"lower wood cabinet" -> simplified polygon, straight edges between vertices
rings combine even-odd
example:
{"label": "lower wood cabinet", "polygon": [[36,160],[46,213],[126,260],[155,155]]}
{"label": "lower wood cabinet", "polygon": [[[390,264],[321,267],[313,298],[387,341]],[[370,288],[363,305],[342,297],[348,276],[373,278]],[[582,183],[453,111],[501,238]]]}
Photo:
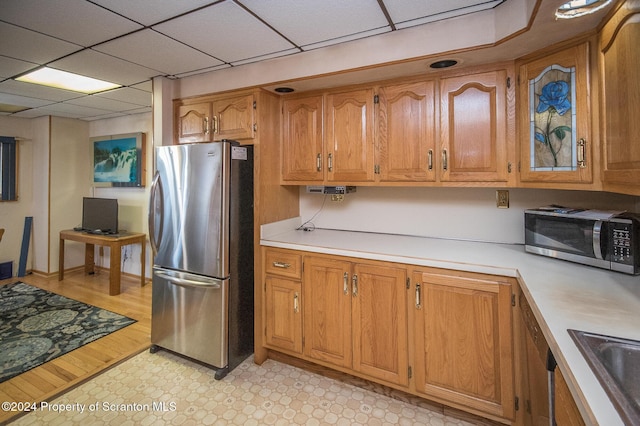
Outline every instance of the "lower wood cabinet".
{"label": "lower wood cabinet", "polygon": [[514,368],[511,281],[506,278],[435,269],[413,272],[413,280],[415,296],[411,326],[414,348],[413,358],[416,391],[444,402],[467,408],[477,413],[489,414],[501,419],[515,419]]}
{"label": "lower wood cabinet", "polygon": [[304,354],[312,359],[327,362],[352,369],[369,377],[404,386],[408,386],[407,318],[406,269],[379,263],[354,263],[333,257],[315,256],[305,256],[304,261]]}
{"label": "lower wood cabinet", "polygon": [[[515,398],[512,287],[513,282],[510,278],[429,268],[289,250],[263,248],[265,263],[264,301],[265,345],[272,349],[383,384],[490,419],[511,423],[515,420]],[[296,259],[300,259],[301,271],[297,273]]]}
{"label": "lower wood cabinet", "polygon": [[264,286],[264,308],[265,342],[268,346],[296,354],[302,354],[302,319],[301,308],[302,304],[301,263],[301,255],[293,252],[273,249],[264,251],[265,264],[263,269],[265,273]]}

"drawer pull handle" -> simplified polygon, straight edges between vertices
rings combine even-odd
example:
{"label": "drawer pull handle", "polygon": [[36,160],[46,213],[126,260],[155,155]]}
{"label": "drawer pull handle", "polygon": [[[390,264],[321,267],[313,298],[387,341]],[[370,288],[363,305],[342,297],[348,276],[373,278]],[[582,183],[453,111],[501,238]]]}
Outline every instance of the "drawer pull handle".
{"label": "drawer pull handle", "polygon": [[276,261],[275,261],[272,263],[274,267],[279,268],[288,269],[291,265],[292,264]]}

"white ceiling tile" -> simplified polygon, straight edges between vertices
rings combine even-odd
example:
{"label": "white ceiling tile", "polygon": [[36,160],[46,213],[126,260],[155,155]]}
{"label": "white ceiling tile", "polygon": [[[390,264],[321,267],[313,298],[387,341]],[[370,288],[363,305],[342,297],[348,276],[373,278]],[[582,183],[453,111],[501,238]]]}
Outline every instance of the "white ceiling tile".
{"label": "white ceiling tile", "polygon": [[99,109],[110,111],[120,111],[130,109],[138,108],[141,106],[130,103],[93,95],[89,95],[71,100],[66,104]]}
{"label": "white ceiling tile", "polygon": [[232,66],[230,65],[225,63],[215,67],[208,68],[191,71],[190,71],[183,73],[175,74],[176,77],[181,78],[182,78],[194,75],[202,74],[208,72],[219,70],[225,68],[229,68]]}
{"label": "white ceiling tile", "polygon": [[94,49],[146,67],[158,70],[165,74],[172,75],[197,69],[209,68],[221,64],[221,61],[174,40],[150,29],[146,29],[97,46]]}
{"label": "white ceiling tile", "polygon": [[[11,22],[23,27],[64,40],[84,46],[89,46],[141,28],[141,25],[85,0],[2,0],[2,8],[0,8],[0,20]],[[69,11],[73,11],[73,15],[69,16]]]}
{"label": "white ceiling tile", "polygon": [[0,22],[0,55],[7,56],[12,58],[39,64],[43,64],[60,57],[81,49],[80,46],[60,40],[32,31],[2,22]]}
{"label": "white ceiling tile", "polygon": [[233,62],[232,65],[235,66],[256,62],[283,56],[291,55],[300,52],[300,49],[296,48],[291,49],[277,52],[256,57],[252,57],[245,59]]}
{"label": "white ceiling tile", "polygon": [[380,28],[368,31],[362,33],[354,34],[339,38],[325,41],[321,41],[317,43],[314,43],[304,46],[303,50],[307,51],[324,47],[340,43],[372,36],[384,33],[390,30],[387,28]]}
{"label": "white ceiling tile", "polygon": [[38,107],[55,103],[52,101],[22,96],[5,93],[0,93],[0,103],[22,106],[29,107]]}
{"label": "white ceiling tile", "polygon": [[436,1],[412,0],[383,0],[389,14],[398,29],[419,25],[491,8],[503,2],[505,0],[458,0]]}
{"label": "white ceiling tile", "polygon": [[145,106],[152,106],[152,96],[150,92],[132,88],[125,87],[125,88],[116,89],[96,94],[93,96],[116,100],[134,105],[134,107]]}
{"label": "white ceiling tile", "polygon": [[305,46],[340,38],[354,34],[363,33],[375,29],[385,27],[389,30],[388,23],[376,0],[325,0],[321,2],[292,0],[266,1],[262,0],[242,0],[241,2],[271,26],[276,28],[286,37],[298,46]]}
{"label": "white ceiling tile", "polygon": [[0,83],[0,92],[4,93],[24,96],[57,102],[68,100],[84,96],[84,94],[77,92],[45,86],[37,84],[24,82],[13,80],[7,80]]}
{"label": "white ceiling tile", "polygon": [[74,118],[78,118],[90,116],[96,116],[111,113],[114,111],[111,111],[75,105],[67,103],[56,103],[34,109],[33,113],[40,112],[42,113],[39,115],[50,115]]}
{"label": "white ceiling tile", "polygon": [[287,50],[293,47],[288,41],[233,2],[228,1],[205,8],[195,13],[188,14],[153,27],[156,30],[173,38],[178,39],[195,48],[226,62],[231,62],[270,54],[275,52]]}
{"label": "white ceiling tile", "polygon": [[150,80],[132,85],[129,87],[145,91],[151,93],[153,90],[153,85],[151,80]]}
{"label": "white ceiling tile", "polygon": [[87,49],[51,63],[50,67],[83,75],[89,76],[122,85],[128,85],[138,83],[149,79],[155,76],[163,74],[161,71],[144,67],[128,61],[90,49]]}
{"label": "white ceiling tile", "polygon": [[0,56],[0,78],[7,78],[12,77],[25,72],[34,68],[39,65],[33,63],[19,60],[11,58],[4,56]]}
{"label": "white ceiling tile", "polygon": [[101,5],[106,8],[136,21],[142,24],[149,26],[170,18],[212,3],[212,0],[181,0],[179,1],[171,0],[93,0],[93,2]]}

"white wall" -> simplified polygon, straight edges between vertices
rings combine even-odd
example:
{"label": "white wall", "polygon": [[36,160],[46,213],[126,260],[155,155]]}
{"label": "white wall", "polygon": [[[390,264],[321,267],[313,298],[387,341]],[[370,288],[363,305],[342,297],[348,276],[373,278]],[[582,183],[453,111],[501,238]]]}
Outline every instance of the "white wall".
{"label": "white wall", "polygon": [[[33,230],[27,269],[46,274],[57,272],[59,255],[59,230],[76,227],[81,222],[82,196],[115,198],[119,200],[121,228],[147,233],[148,187],[151,181],[153,145],[153,137],[151,113],[90,122],[56,117],[45,117],[30,119],[0,117],[0,135],[24,138],[19,145],[19,176],[18,201],[0,203],[0,228],[5,228],[6,232],[0,244],[0,262],[14,261],[13,272],[17,273],[25,216],[33,216]],[[92,183],[92,166],[90,137],[131,133],[146,132],[147,153],[146,160],[146,188],[93,188]],[[65,247],[65,269],[82,265],[84,261],[84,249],[81,243],[66,242]],[[123,253],[123,272],[139,275],[140,271],[139,263],[140,247],[130,245]],[[102,256],[96,255],[97,265],[109,268],[109,254],[107,248]],[[150,257],[147,253],[147,271],[150,271]]]}
{"label": "white wall", "polygon": [[[152,180],[154,143],[151,113],[140,114],[109,119],[93,121],[89,123],[89,137],[142,132],[146,134],[146,186],[142,188],[130,188],[90,187],[87,196],[91,196],[118,199],[119,215],[119,225],[120,229],[136,232],[143,232],[148,234],[148,211],[149,189]],[[139,259],[140,255],[140,245],[131,245],[123,247],[122,256],[122,271],[135,275],[140,275]],[[105,254],[101,255],[97,247],[95,257],[97,265],[108,268],[110,256],[108,248],[103,249]],[[146,254],[146,268],[145,273],[146,277],[151,277],[151,250],[147,243]]]}
{"label": "white wall", "polygon": [[[26,216],[32,216],[33,194],[33,181],[31,175],[33,168],[33,151],[40,142],[34,140],[34,129],[29,119],[0,117],[0,135],[17,137],[23,139],[18,144],[18,201],[0,202],[0,228],[4,228],[5,232],[0,243],[0,262],[13,262],[13,274],[17,273],[24,226],[24,220]],[[32,263],[32,255],[28,260],[29,269]]]}
{"label": "white wall", "polygon": [[640,212],[640,197],[600,192],[523,189],[509,189],[510,207],[506,209],[497,209],[495,189],[485,188],[384,188],[358,187],[355,193],[347,194],[343,202],[332,202],[329,196],[306,193],[305,187],[300,188],[300,210],[303,223],[316,215],[312,222],[318,228],[387,233],[520,244],[524,242],[523,221],[524,210],[550,204],[557,204],[574,207],[627,210]]}

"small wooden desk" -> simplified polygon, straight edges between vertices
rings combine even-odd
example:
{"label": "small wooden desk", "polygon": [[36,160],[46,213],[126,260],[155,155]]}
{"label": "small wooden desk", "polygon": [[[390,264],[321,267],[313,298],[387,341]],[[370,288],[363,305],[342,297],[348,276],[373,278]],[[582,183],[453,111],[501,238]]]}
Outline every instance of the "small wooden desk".
{"label": "small wooden desk", "polygon": [[136,244],[141,244],[141,250],[140,260],[141,264],[141,274],[140,276],[141,286],[145,285],[145,268],[146,234],[142,233],[122,232],[116,236],[95,235],[80,231],[68,230],[60,231],[59,254],[59,270],[58,279],[63,281],[64,275],[64,244],[65,240],[70,240],[85,243],[85,273],[90,274],[94,272],[94,249],[95,245],[108,246],[110,249],[110,262],[109,295],[116,295],[120,293],[121,257],[121,247],[125,245]]}

